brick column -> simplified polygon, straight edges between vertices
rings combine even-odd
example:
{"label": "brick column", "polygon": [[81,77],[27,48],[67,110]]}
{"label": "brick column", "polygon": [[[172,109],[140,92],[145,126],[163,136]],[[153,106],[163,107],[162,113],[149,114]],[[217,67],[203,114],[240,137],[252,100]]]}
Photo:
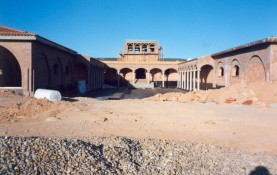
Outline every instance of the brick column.
{"label": "brick column", "polygon": [[135,71],[133,69],[133,83],[135,83]]}

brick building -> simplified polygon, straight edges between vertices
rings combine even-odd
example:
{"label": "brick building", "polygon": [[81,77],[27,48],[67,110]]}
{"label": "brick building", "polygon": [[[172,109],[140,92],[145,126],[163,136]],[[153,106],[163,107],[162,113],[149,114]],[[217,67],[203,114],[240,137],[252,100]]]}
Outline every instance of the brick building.
{"label": "brick building", "polygon": [[22,89],[24,95],[29,95],[33,94],[35,90],[39,88],[54,89],[62,91],[71,90],[75,89],[77,81],[86,81],[87,89],[92,90],[102,87],[103,84],[105,64],[91,57],[83,56],[72,50],[47,39],[36,34],[14,29],[8,27],[0,26],[0,87],[11,88],[17,88]]}
{"label": "brick building", "polygon": [[277,81],[277,37],[269,37],[262,40],[259,40],[229,49],[216,53],[206,56],[184,62],[178,65],[178,88],[187,90],[202,89],[216,88],[221,87],[225,87],[234,84],[244,82],[246,83],[251,82],[272,82]]}
{"label": "brick building", "polygon": [[115,59],[102,59],[101,61],[109,67],[106,71],[105,77],[105,81],[107,84],[111,84],[115,86],[127,86],[137,88],[143,88],[166,87],[177,87],[177,72],[178,64],[185,60],[177,59],[164,59],[163,56],[162,47],[159,48],[158,41],[154,40],[127,40],[124,44],[124,50],[119,54],[119,58]]}

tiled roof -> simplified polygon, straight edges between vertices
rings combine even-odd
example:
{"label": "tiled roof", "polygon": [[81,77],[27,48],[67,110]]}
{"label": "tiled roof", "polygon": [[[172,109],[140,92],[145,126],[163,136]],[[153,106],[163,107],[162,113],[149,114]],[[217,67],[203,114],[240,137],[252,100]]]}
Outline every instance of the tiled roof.
{"label": "tiled roof", "polygon": [[35,34],[28,32],[24,31],[11,28],[3,26],[0,26],[0,35],[3,36],[35,36]]}

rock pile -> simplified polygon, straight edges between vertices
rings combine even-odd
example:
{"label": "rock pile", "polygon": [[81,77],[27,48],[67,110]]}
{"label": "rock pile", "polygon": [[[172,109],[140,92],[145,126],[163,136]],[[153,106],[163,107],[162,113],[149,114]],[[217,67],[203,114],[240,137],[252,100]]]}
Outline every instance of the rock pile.
{"label": "rock pile", "polygon": [[0,137],[0,174],[198,174],[248,174],[257,167],[262,166],[267,167],[268,171],[273,174],[277,174],[277,155],[266,153],[252,153],[210,145],[197,143],[147,139],[131,139],[123,137],[109,138],[92,138],[88,140],[66,139],[29,137]]}

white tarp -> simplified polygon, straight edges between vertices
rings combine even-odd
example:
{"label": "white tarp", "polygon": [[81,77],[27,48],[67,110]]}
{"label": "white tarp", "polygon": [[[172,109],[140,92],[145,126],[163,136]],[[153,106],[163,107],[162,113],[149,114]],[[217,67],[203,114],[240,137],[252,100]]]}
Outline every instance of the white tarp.
{"label": "white tarp", "polygon": [[37,89],[34,96],[35,98],[40,99],[45,98],[49,100],[50,101],[61,101],[62,97],[61,98],[61,94],[60,92],[55,90],[41,89]]}

